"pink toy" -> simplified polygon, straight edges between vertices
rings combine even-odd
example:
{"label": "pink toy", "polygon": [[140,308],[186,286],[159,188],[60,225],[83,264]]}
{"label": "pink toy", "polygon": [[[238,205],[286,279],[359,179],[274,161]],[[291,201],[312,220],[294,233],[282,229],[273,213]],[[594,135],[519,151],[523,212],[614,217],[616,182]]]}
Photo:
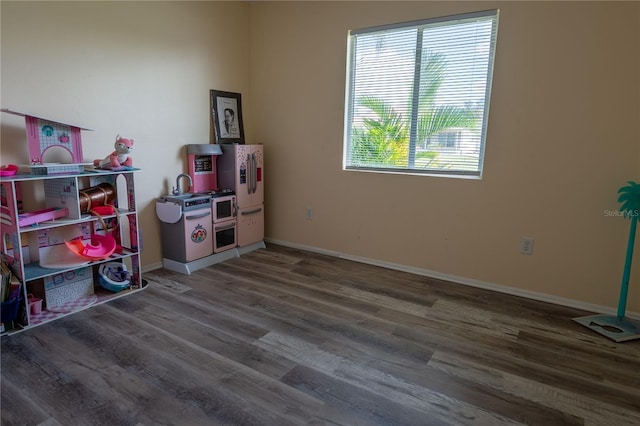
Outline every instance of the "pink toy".
{"label": "pink toy", "polygon": [[86,259],[93,260],[101,260],[110,256],[116,250],[116,240],[110,235],[91,234],[91,241],[85,245],[81,239],[81,236],[70,241],[65,241],[65,244],[70,251]]}
{"label": "pink toy", "polygon": [[11,164],[7,165],[0,168],[0,176],[11,176],[16,174],[18,170],[18,166]]}
{"label": "pink toy", "polygon": [[99,168],[108,169],[117,169],[124,166],[128,167],[132,167],[132,157],[129,155],[133,148],[134,141],[131,139],[121,138],[118,134],[114,145],[115,151],[105,158],[101,160],[100,159],[94,160],[94,166]]}
{"label": "pink toy", "polygon": [[42,299],[36,297],[32,294],[28,294],[28,302],[30,309],[31,314],[37,314],[41,313],[42,309]]}
{"label": "pink toy", "polygon": [[61,147],[70,153],[72,158],[72,162],[76,164],[82,163],[83,159],[81,136],[81,130],[91,130],[74,125],[58,122],[45,118],[30,115],[8,109],[1,109],[2,112],[25,117],[27,136],[31,165],[39,165],[44,164],[43,157],[46,150],[55,147]]}
{"label": "pink toy", "polygon": [[52,207],[32,212],[28,212],[24,213],[18,215],[18,220],[20,227],[24,227],[30,225],[59,218],[68,216],[69,212],[68,208]]}

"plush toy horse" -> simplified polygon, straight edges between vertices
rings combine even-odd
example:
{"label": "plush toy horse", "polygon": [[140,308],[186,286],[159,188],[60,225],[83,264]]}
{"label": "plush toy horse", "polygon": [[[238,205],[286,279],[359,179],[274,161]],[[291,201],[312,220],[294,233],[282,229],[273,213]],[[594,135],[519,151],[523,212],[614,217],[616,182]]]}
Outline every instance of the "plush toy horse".
{"label": "plush toy horse", "polygon": [[119,168],[123,166],[132,167],[132,157],[129,155],[133,148],[134,141],[131,139],[121,138],[118,134],[114,145],[115,151],[105,158],[101,160],[100,159],[94,160],[94,166],[100,168],[104,168],[108,169]]}

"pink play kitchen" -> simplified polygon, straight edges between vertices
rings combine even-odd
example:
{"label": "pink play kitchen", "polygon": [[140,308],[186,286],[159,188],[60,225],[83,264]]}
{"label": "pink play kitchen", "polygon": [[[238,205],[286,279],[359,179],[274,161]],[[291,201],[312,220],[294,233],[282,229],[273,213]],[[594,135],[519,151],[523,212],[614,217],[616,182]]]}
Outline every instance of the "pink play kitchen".
{"label": "pink play kitchen", "polygon": [[186,274],[259,248],[264,248],[264,211],[263,146],[238,144],[189,144],[187,148],[188,174],[178,174],[172,194],[158,198],[156,205],[156,214],[161,223],[163,266],[176,272]]}

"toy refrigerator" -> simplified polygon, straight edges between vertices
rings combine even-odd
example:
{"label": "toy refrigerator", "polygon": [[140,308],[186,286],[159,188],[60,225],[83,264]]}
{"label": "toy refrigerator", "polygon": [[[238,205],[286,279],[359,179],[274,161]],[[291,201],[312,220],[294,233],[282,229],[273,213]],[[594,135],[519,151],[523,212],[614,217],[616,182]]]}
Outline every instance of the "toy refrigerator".
{"label": "toy refrigerator", "polygon": [[218,187],[233,189],[236,193],[237,211],[237,243],[240,248],[257,243],[263,244],[264,232],[264,198],[263,145],[227,144],[220,144],[223,154],[218,159]]}

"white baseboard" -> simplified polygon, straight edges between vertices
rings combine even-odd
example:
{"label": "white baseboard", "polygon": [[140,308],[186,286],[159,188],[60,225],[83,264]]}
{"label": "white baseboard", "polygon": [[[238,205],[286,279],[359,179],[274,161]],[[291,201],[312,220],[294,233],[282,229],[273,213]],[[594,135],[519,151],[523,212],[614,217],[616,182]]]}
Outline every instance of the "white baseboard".
{"label": "white baseboard", "polygon": [[264,241],[262,240],[249,245],[228,250],[188,263],[181,263],[166,259],[161,262],[145,265],[141,268],[142,274],[147,273],[167,266],[167,264],[172,265],[169,269],[177,272],[189,274],[197,269],[215,264],[233,257],[237,257],[255,250],[266,248]]}
{"label": "white baseboard", "polygon": [[[554,296],[548,294],[519,289],[493,283],[442,273],[435,271],[367,258],[352,255],[345,253],[279,240],[265,238],[266,242],[293,248],[372,265],[428,277],[452,282],[473,287],[480,288],[530,299],[583,310],[590,312],[611,315],[616,315],[616,308],[587,303],[582,301]],[[640,313],[627,311],[624,315],[630,318],[640,319]]]}
{"label": "white baseboard", "polygon": [[145,265],[141,268],[142,274],[153,271],[154,270],[159,269],[163,267],[163,263],[161,262],[156,262],[156,263]]}

